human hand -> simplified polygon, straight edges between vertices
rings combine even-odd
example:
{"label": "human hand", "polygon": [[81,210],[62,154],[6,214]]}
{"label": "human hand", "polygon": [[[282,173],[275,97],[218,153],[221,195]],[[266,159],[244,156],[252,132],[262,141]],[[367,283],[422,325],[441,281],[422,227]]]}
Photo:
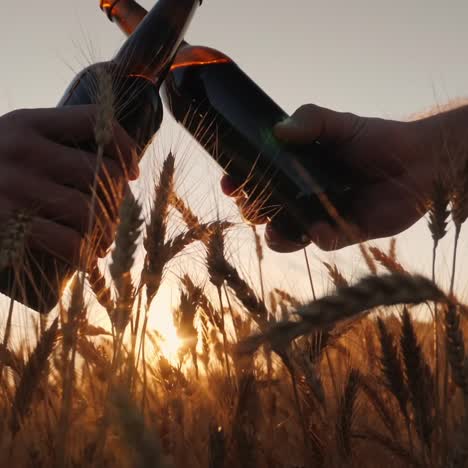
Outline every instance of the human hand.
{"label": "human hand", "polygon": [[[0,117],[0,223],[4,224],[16,210],[26,210],[33,215],[27,242],[27,248],[46,252],[75,267],[79,266],[80,247],[88,234],[92,191],[98,156],[93,152],[81,149],[94,141],[94,126],[97,110],[95,104],[48,109],[17,110]],[[112,243],[114,224],[117,217],[119,200],[128,186],[127,182],[138,177],[138,164],[134,142],[117,122],[113,122],[113,138],[111,143],[104,148],[104,156],[98,176],[99,181],[95,214],[91,222],[93,243],[101,257]]]}
{"label": "human hand", "polygon": [[[273,250],[280,252],[290,252],[298,250],[313,242],[324,250],[335,250],[357,242],[395,235],[411,226],[423,215],[422,201],[432,182],[433,168],[420,145],[417,126],[412,123],[361,117],[353,114],[336,112],[313,105],[306,105],[299,108],[288,120],[277,125],[274,130],[275,136],[286,144],[305,145],[318,141],[339,161],[352,168],[356,176],[348,205],[348,212],[342,214],[349,229],[343,230],[343,225],[334,225],[321,221],[308,225],[302,241],[288,239],[287,226],[273,226],[271,222],[267,224],[265,235],[267,243]],[[225,195],[234,196],[244,216],[248,221],[257,222],[248,215],[253,211],[231,179],[226,175],[220,182]]]}

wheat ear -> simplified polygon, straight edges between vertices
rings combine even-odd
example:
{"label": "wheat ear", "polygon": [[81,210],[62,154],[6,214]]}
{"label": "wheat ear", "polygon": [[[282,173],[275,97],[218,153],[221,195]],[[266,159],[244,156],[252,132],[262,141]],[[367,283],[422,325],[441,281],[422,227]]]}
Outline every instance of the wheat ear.
{"label": "wheat ear", "polygon": [[407,420],[408,416],[407,406],[409,398],[408,390],[405,381],[403,369],[398,355],[397,348],[394,337],[388,330],[383,320],[379,316],[378,321],[378,326],[382,353],[380,359],[381,366],[386,386],[397,400],[402,414]]}
{"label": "wheat ear", "polygon": [[105,277],[100,270],[96,261],[91,267],[88,273],[88,281],[93,292],[96,298],[100,305],[104,307],[109,315],[110,316],[113,311],[115,306],[112,297],[110,288],[107,286]]}
{"label": "wheat ear", "polygon": [[434,406],[434,381],[431,370],[424,356],[416,335],[415,329],[408,310],[405,308],[402,315],[402,332],[400,341],[405,369],[406,379],[409,391],[409,399],[413,408],[417,432],[423,442],[429,447],[431,444],[431,437],[433,429],[433,422],[432,409]]}
{"label": "wheat ear", "polygon": [[349,284],[345,277],[344,277],[338,269],[335,263],[333,266],[326,262],[323,262],[324,266],[327,268],[329,276],[336,288],[346,287],[350,285]]}
{"label": "wheat ear", "polygon": [[374,259],[388,271],[391,273],[408,273],[399,262],[394,258],[390,255],[384,252],[380,249],[376,247],[369,247],[369,252],[373,255]]}
{"label": "wheat ear", "polygon": [[26,365],[15,393],[12,409],[12,414],[10,424],[11,431],[16,434],[20,428],[21,421],[27,413],[31,405],[34,393],[40,383],[41,378],[46,369],[48,360],[53,351],[57,336],[58,330],[58,317],[52,324],[49,329],[44,332],[31,355]]}
{"label": "wheat ear", "polygon": [[468,363],[465,355],[464,338],[464,334],[460,324],[460,316],[455,305],[450,303],[447,307],[445,315],[445,320],[447,347],[447,351],[450,364],[452,368],[453,378],[456,384],[460,387],[463,392],[465,399],[468,399]]}
{"label": "wheat ear", "polygon": [[354,413],[358,390],[360,385],[361,376],[356,369],[352,369],[349,374],[345,387],[345,389],[340,401],[338,411],[336,427],[337,443],[345,460],[350,458],[352,454],[351,436]]}
{"label": "wheat ear", "polygon": [[325,328],[341,321],[355,318],[369,312],[376,307],[403,304],[417,304],[428,301],[442,301],[446,299],[445,295],[431,280],[419,275],[412,275],[394,273],[381,276],[369,276],[359,281],[356,285],[337,289],[335,294],[314,301],[295,311],[300,321],[278,323],[263,334],[251,337],[240,345],[239,350],[243,352],[251,352],[257,349],[262,343],[269,342],[275,346],[283,346],[299,336],[311,333],[315,330]]}
{"label": "wheat ear", "polygon": [[174,180],[175,159],[172,153],[168,155],[163,164],[158,184],[155,191],[154,199],[149,222],[146,227],[146,235],[144,241],[144,246],[147,252],[145,259],[143,273],[143,281],[146,285],[147,291],[147,309],[148,309],[161,284],[163,271],[166,262],[166,258],[162,253],[164,249],[167,226],[167,221],[169,209],[169,200],[173,192]]}
{"label": "wheat ear", "polygon": [[118,225],[115,243],[115,247],[112,253],[112,262],[109,269],[117,291],[117,302],[116,307],[110,318],[113,324],[118,333],[123,333],[127,326],[130,320],[132,311],[134,294],[134,288],[132,282],[131,272],[135,259],[135,254],[137,247],[137,242],[141,233],[140,229],[143,222],[141,215],[141,206],[135,199],[129,190],[120,208],[120,221]]}

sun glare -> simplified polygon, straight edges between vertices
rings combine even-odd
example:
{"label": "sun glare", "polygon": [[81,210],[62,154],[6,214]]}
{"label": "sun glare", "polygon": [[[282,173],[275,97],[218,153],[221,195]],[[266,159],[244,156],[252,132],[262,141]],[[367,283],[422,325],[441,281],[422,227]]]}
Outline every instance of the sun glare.
{"label": "sun glare", "polygon": [[176,364],[178,361],[178,353],[182,345],[182,341],[177,335],[176,328],[172,324],[160,329],[159,332],[163,339],[161,343],[161,350],[165,358],[169,360],[172,364]]}

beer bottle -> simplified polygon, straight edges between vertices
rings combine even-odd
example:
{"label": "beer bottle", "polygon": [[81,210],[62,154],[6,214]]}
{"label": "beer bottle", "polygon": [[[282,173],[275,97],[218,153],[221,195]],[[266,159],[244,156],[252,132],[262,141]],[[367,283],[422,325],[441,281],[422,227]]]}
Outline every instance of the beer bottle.
{"label": "beer bottle", "polygon": [[[170,67],[188,26],[199,4],[199,0],[159,0],[150,12],[132,28],[131,34],[111,61],[92,65],[81,72],[70,85],[58,105],[63,106],[91,104],[95,103],[95,90],[100,71],[103,66],[112,77],[116,118],[122,126],[136,142],[141,156],[159,128],[162,120],[163,109],[159,92],[159,88]],[[48,313],[57,303],[64,285],[74,272],[70,266],[46,253],[47,252],[29,252],[29,261],[19,270],[12,267],[0,272],[0,291],[42,313]],[[89,142],[81,146],[88,151],[94,150],[95,143]],[[103,2],[103,8],[110,2]]]}
{"label": "beer bottle", "polygon": [[[318,143],[296,148],[278,141],[273,134],[273,127],[289,116],[274,101],[227,56],[218,50],[207,47],[190,45],[184,40],[161,89],[163,101],[174,116],[218,163],[234,181],[252,208],[250,217],[269,220],[291,240],[301,240],[306,226],[313,222],[323,220],[334,223],[335,219],[331,215],[335,209],[345,216],[353,172]],[[109,16],[128,35],[145,16],[146,11],[133,0],[120,0],[114,9],[108,10]]]}

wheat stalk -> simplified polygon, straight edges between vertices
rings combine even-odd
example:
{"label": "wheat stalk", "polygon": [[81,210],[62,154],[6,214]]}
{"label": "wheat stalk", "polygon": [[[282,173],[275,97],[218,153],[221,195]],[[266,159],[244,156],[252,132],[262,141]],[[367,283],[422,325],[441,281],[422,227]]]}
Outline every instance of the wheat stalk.
{"label": "wheat stalk", "polygon": [[48,359],[52,353],[56,341],[58,329],[58,319],[55,319],[49,329],[45,331],[35,348],[25,366],[16,390],[12,407],[12,414],[10,422],[10,428],[13,434],[16,434],[20,428],[21,421],[27,413],[31,405],[35,390],[37,390],[42,376],[46,370]]}
{"label": "wheat stalk", "polygon": [[298,299],[288,292],[282,289],[277,288],[273,288],[273,293],[277,295],[280,300],[289,304],[293,307],[295,308],[299,308],[303,305],[302,304]]}
{"label": "wheat stalk", "polygon": [[420,468],[427,466],[419,461],[407,448],[403,446],[392,436],[387,436],[373,429],[368,429],[364,432],[354,432],[352,437],[362,440],[374,442],[400,459],[403,463],[405,468],[409,467]]}
{"label": "wheat stalk", "polygon": [[230,379],[230,366],[228,354],[228,344],[225,323],[225,317],[222,296],[222,287],[225,277],[225,267],[226,261],[224,255],[224,232],[217,226],[211,233],[207,241],[206,242],[207,256],[206,260],[208,272],[211,283],[216,287],[219,299],[219,313],[221,324],[221,331],[223,339],[225,365],[228,376]]}
{"label": "wheat stalk", "polygon": [[459,165],[459,169],[456,171],[453,191],[451,193],[451,209],[452,219],[455,226],[455,237],[453,249],[453,255],[450,291],[452,293],[454,288],[456,268],[458,245],[459,240],[462,227],[468,217],[468,157],[463,155],[462,161]]}
{"label": "wheat stalk", "polygon": [[424,356],[417,339],[412,320],[407,309],[405,308],[402,315],[402,333],[400,341],[405,369],[406,380],[409,391],[410,401],[414,410],[416,429],[422,441],[429,447],[431,444],[431,437],[433,429],[433,422],[432,409],[434,406],[434,382],[431,370]]}
{"label": "wheat stalk", "polygon": [[[91,189],[91,201],[89,211],[87,237],[90,240],[96,239],[97,233],[93,232],[95,221],[96,207],[103,204],[98,195],[98,188],[103,185],[100,177],[100,173],[102,168],[105,148],[112,140],[113,132],[112,122],[115,116],[115,98],[113,88],[113,80],[111,72],[105,65],[95,67],[95,78],[96,82],[95,99],[97,106],[97,110],[96,119],[94,123],[94,133],[97,150],[93,182]],[[80,257],[81,267],[81,271],[85,272],[89,263],[93,257],[91,250],[85,250]]]}
{"label": "wheat stalk", "polygon": [[261,290],[261,297],[263,302],[265,302],[265,291],[263,271],[263,267],[264,255],[262,243],[260,236],[255,225],[252,225],[251,227],[254,237],[256,254],[258,265],[258,271]]}
{"label": "wheat stalk", "polygon": [[468,365],[465,354],[464,338],[464,334],[460,324],[460,315],[457,311],[456,305],[452,304],[448,304],[445,314],[445,320],[447,347],[447,351],[450,364],[452,368],[453,376],[455,383],[460,387],[466,400],[468,397]]}
{"label": "wheat stalk", "polygon": [[450,202],[450,195],[445,178],[438,176],[433,183],[432,196],[430,197],[428,213],[429,213],[428,226],[432,236],[434,244],[434,249],[436,249],[441,239],[443,239],[447,232],[448,218],[450,214],[449,206]]}
{"label": "wheat stalk", "polygon": [[187,292],[181,292],[180,301],[178,312],[175,316],[176,327],[178,335],[182,340],[183,344],[179,352],[183,354],[186,350],[190,351],[195,369],[197,378],[198,378],[198,366],[196,349],[198,336],[197,330],[194,325],[196,315],[200,300],[200,291],[194,288]]}
{"label": "wheat stalk", "polygon": [[409,398],[408,390],[406,386],[403,369],[397,351],[396,343],[392,334],[388,330],[383,320],[379,316],[378,321],[378,325],[382,352],[380,360],[382,370],[385,380],[385,384],[394,396],[398,402],[402,414],[407,420],[408,416],[407,406]]}
{"label": "wheat stalk", "polygon": [[106,310],[110,317],[115,307],[110,288],[107,286],[105,277],[101,272],[96,261],[91,267],[88,272],[88,281],[97,301],[106,309]]}
{"label": "wheat stalk", "polygon": [[391,273],[408,273],[399,262],[394,258],[391,255],[387,254],[380,249],[376,247],[369,247],[369,250],[373,256],[376,261]]}
{"label": "wheat stalk", "polygon": [[381,392],[379,386],[376,384],[377,380],[370,375],[365,375],[359,382],[361,390],[366,394],[368,400],[374,408],[380,417],[382,422],[388,430],[389,434],[395,436],[397,439],[397,425],[395,417],[391,410],[387,405],[386,399],[386,395]]}
{"label": "wheat stalk", "polygon": [[267,324],[268,312],[264,302],[260,300],[252,289],[240,276],[236,268],[234,267],[226,260],[224,250],[224,233],[219,229],[215,229],[207,242],[207,267],[211,282],[219,289],[225,281],[229,288],[234,292],[241,303],[251,314],[260,327],[264,328]]}
{"label": "wheat stalk", "polygon": [[232,227],[232,223],[216,221],[211,223],[201,224],[197,225],[169,240],[163,248],[168,261],[175,257],[189,245],[197,241],[206,242],[212,232],[218,230],[222,232]]}
{"label": "wheat stalk", "polygon": [[4,366],[11,368],[16,374],[20,376],[23,372],[24,364],[21,358],[12,351],[2,344],[0,344],[0,363]]}
{"label": "wheat stalk", "polygon": [[166,465],[163,460],[162,451],[158,437],[148,429],[145,423],[143,415],[134,404],[129,394],[122,390],[114,389],[111,394],[111,401],[116,412],[115,418],[122,430],[123,434],[122,440],[127,444],[132,451],[134,456],[134,463],[131,465],[137,468],[164,468]]}
{"label": "wheat stalk", "polygon": [[196,216],[190,208],[184,201],[182,198],[177,195],[177,193],[173,192],[170,198],[170,202],[174,207],[181,215],[184,222],[189,229],[196,229],[201,224],[198,217]]}
{"label": "wheat stalk", "polygon": [[344,391],[339,404],[336,427],[337,440],[337,444],[345,460],[351,458],[352,454],[351,437],[354,413],[357,396],[361,378],[360,373],[355,369],[351,369],[345,387]]}
{"label": "wheat stalk", "polygon": [[251,352],[257,349],[263,343],[268,342],[275,346],[281,347],[298,337],[329,326],[341,321],[355,318],[377,307],[401,304],[417,304],[428,301],[441,301],[446,300],[446,296],[431,280],[419,275],[413,275],[393,273],[381,276],[367,276],[355,285],[338,289],[334,295],[323,297],[295,311],[300,321],[278,323],[263,334],[251,337],[240,345],[239,352]]}
{"label": "wheat stalk", "polygon": [[323,265],[327,268],[329,276],[333,283],[337,288],[350,286],[349,285],[349,284],[345,277],[344,277],[338,269],[336,265],[331,265],[327,262],[323,262]]}
{"label": "wheat stalk", "polygon": [[112,262],[109,268],[110,273],[117,291],[117,303],[115,309],[112,313],[111,318],[113,325],[119,334],[124,332],[131,318],[134,299],[134,288],[132,283],[131,272],[135,259],[134,257],[137,247],[137,242],[141,233],[140,228],[143,222],[141,215],[141,206],[134,198],[129,190],[120,208],[120,221],[117,230],[115,243],[115,247],[112,253]]}
{"label": "wheat stalk", "polygon": [[174,169],[175,159],[173,155],[169,154],[165,160],[162,168],[158,184],[155,191],[154,199],[149,222],[146,226],[146,235],[144,241],[144,245],[146,253],[142,278],[147,290],[147,309],[148,309],[161,284],[163,269],[166,262],[166,257],[160,253],[164,250],[170,197],[173,192],[174,179]]}

